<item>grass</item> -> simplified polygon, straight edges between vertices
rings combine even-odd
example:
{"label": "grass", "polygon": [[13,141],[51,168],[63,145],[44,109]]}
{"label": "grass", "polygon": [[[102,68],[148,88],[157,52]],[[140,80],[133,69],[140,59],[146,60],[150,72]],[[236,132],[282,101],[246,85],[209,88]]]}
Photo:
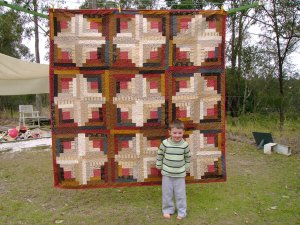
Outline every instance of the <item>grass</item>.
{"label": "grass", "polygon": [[286,145],[290,147],[294,153],[300,154],[300,133],[299,135],[300,127],[300,121],[299,117],[294,117],[285,120],[283,131],[279,129],[279,119],[277,114],[261,115],[263,114],[246,114],[236,118],[228,117],[226,119],[227,122],[226,131],[232,134],[237,134],[237,135],[246,139],[253,140],[252,132],[256,131],[257,132],[265,132],[272,133],[273,138],[274,142]]}
{"label": "grass", "polygon": [[289,118],[287,118],[284,122],[284,127],[282,131],[279,130],[279,118],[277,114],[270,114],[266,115],[262,114],[245,114],[247,115],[242,115],[234,118],[229,116],[226,117],[227,127],[227,129],[238,132],[242,132],[242,133],[254,130],[261,131],[272,131],[276,134],[284,132],[284,134],[288,134],[288,132],[293,133],[300,129],[300,121],[299,117]]}
{"label": "grass", "polygon": [[0,153],[0,224],[68,224],[107,225],[174,224],[189,224],[193,225],[210,224],[273,224],[300,224],[300,158],[298,154],[287,157],[279,154],[265,155],[254,146],[239,142],[227,141],[227,182],[221,183],[191,184],[187,186],[188,204],[188,217],[181,221],[176,221],[175,216],[169,221],[162,218],[161,211],[161,190],[160,186],[79,190],[53,189],[51,150],[35,150],[16,153]]}

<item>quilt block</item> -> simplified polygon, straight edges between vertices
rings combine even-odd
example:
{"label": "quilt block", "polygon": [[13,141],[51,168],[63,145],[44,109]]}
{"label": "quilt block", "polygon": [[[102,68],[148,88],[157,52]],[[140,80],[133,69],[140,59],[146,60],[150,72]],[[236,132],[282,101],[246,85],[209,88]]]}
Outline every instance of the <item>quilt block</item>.
{"label": "quilt block", "polygon": [[222,181],[226,180],[225,152],[225,102],[225,83],[224,60],[225,26],[226,14],[222,11],[162,10],[86,10],[72,10],[50,9],[50,91],[52,130],[54,182],[55,186],[67,188],[111,187],[145,185],[157,185],[161,183],[160,171],[155,168],[156,153],[161,141],[167,137],[169,123],[175,119],[183,120],[186,129],[184,136],[190,147],[192,158],[191,167],[186,178],[187,183]]}

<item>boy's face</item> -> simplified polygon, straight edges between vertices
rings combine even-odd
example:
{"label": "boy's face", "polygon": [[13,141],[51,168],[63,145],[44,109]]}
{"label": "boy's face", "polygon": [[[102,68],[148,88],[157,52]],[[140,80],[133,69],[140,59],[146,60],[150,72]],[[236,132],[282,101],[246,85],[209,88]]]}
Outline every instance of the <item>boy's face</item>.
{"label": "boy's face", "polygon": [[180,142],[181,141],[183,137],[184,131],[183,129],[173,128],[172,127],[169,131],[169,135],[170,135],[172,141],[176,142]]}

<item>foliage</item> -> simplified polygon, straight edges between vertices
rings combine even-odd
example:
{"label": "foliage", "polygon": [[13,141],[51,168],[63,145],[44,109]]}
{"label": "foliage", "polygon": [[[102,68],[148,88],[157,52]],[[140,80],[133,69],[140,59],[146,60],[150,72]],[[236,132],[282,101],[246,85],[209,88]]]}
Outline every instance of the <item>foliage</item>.
{"label": "foliage", "polygon": [[300,1],[277,0],[267,3],[262,8],[259,15],[256,19],[262,30],[260,44],[265,47],[264,50],[273,58],[273,63],[278,65],[278,62],[287,63],[286,58],[299,47],[300,35],[299,37],[300,27],[300,14],[299,10],[300,6]]}
{"label": "foliage", "polygon": [[[227,23],[228,33],[229,38],[227,52],[227,57],[230,64],[227,69],[229,73],[229,78],[227,78],[229,82],[227,85],[227,91],[231,99],[229,99],[229,106],[228,110],[230,111],[232,116],[238,116],[246,111],[246,106],[245,104],[251,92],[249,92],[249,86],[247,82],[246,75],[244,74],[245,70],[243,70],[244,60],[244,56],[247,56],[244,53],[244,49],[247,45],[246,41],[249,36],[249,29],[253,24],[253,20],[248,18],[248,15],[253,12],[250,10],[243,10],[245,11],[238,12],[228,17]],[[242,0],[234,0],[229,2],[230,8],[237,8],[243,6],[246,2]],[[250,3],[256,2],[252,0],[246,3]],[[250,66],[248,62],[248,67]]]}
{"label": "foliage", "polygon": [[[226,121],[227,122],[226,131],[234,133],[240,135],[245,135],[252,139],[252,131],[267,132],[271,132],[277,138],[281,138],[285,139],[289,137],[298,139],[298,135],[296,131],[300,129],[300,121],[299,116],[295,117],[286,117],[286,128],[282,131],[279,130],[279,119],[276,113],[270,113],[266,112],[264,113],[250,113],[246,114],[236,117],[227,116]],[[299,150],[300,150],[300,146],[296,146]]]}
{"label": "foliage", "polygon": [[[285,110],[288,113],[287,118],[293,115],[295,116],[299,114],[299,101],[300,93],[299,75],[291,70],[286,70],[284,71],[290,75],[285,76],[284,81],[284,86],[285,94],[283,103],[281,101],[278,82],[276,77],[274,75],[274,71],[276,70],[276,66],[270,63],[270,56],[258,46],[253,46],[249,45],[242,49],[242,56],[241,71],[238,71],[243,75],[237,75],[237,70],[234,74],[229,66],[226,71],[226,80],[227,108],[232,116],[233,104],[240,104],[245,107],[245,111],[242,113],[242,107],[237,107],[238,112],[236,114],[255,112],[266,113],[279,112],[279,108],[283,104]],[[243,103],[243,97],[245,89],[247,89],[248,98]],[[239,89],[234,86],[237,85],[237,76],[240,76],[239,84]],[[239,103],[235,102],[240,101]]]}
{"label": "foliage", "polygon": [[0,53],[17,58],[23,58],[32,59],[32,56],[28,47],[22,43],[23,38],[30,36],[30,32],[24,25],[24,20],[19,13],[12,10],[6,10],[2,7],[0,7]]}
{"label": "foliage", "polygon": [[[96,2],[97,8],[104,8],[108,9],[113,8],[119,8],[119,5],[121,9],[154,9],[156,4],[159,1],[157,0],[152,1],[150,0],[129,0],[131,1],[122,0],[118,1],[118,3],[115,1],[110,1],[100,0]],[[85,9],[92,8],[92,6],[91,1],[87,1],[87,0],[80,6],[81,9]]]}
{"label": "foliage", "polygon": [[[20,13],[13,10],[4,10],[4,8],[0,7],[1,11],[0,12],[0,53],[17,58],[25,58],[33,60],[33,56],[30,52],[30,50],[27,46],[22,43],[22,40],[27,37],[27,38],[31,36],[30,29],[26,28],[25,27],[26,20],[20,14]],[[17,110],[17,105],[33,101],[32,96],[0,96],[0,111],[4,113],[7,109],[10,113],[13,117],[13,112]]]}
{"label": "foliage", "polygon": [[[13,96],[0,96],[0,118],[3,118],[8,117],[9,114],[11,118],[14,118],[15,116],[19,116],[18,113],[19,108],[18,110],[19,105],[33,104],[34,106],[35,100],[35,95],[17,95]],[[49,104],[49,95],[47,94],[41,94],[42,102],[42,106],[47,107]]]}
{"label": "foliage", "polygon": [[[131,1],[120,0],[118,4],[114,1],[108,1],[100,0],[102,1],[97,1],[97,7],[100,8],[119,8],[119,4],[122,9],[158,9],[163,7],[160,4],[161,2],[157,0],[152,1],[150,0],[129,0]],[[178,1],[170,0],[166,0],[165,2],[167,6],[168,7],[172,9],[202,9],[207,6],[211,8],[218,7],[216,8],[221,8],[222,4],[226,1],[224,0],[212,0],[208,1],[200,0],[184,0]],[[91,1],[85,1],[83,5],[79,8],[91,8],[92,4],[91,5]]]}
{"label": "foliage", "polygon": [[[0,15],[0,53],[1,53],[17,58],[25,58],[31,61],[35,61],[34,56],[30,53],[30,49],[25,45],[21,42],[25,39],[31,39],[33,36],[34,26],[34,20],[32,15],[17,11],[11,10],[1,10]],[[7,111],[10,112],[11,117],[14,117],[14,112],[18,111],[18,105],[23,104],[36,104],[36,96],[32,95],[24,95],[22,96],[0,96],[0,110],[3,115],[7,116]],[[28,9],[34,11],[34,1],[26,0],[16,0],[11,3]],[[49,36],[49,28],[48,21],[42,18],[38,18],[39,30],[42,31],[45,36]],[[46,13],[49,6],[48,2],[41,1],[37,1],[37,11],[44,13]],[[44,95],[36,95],[42,98],[42,105],[47,107],[48,103],[48,95]],[[46,44],[45,48],[49,49],[49,44]],[[65,1],[60,1],[59,5],[63,4]]]}
{"label": "foliage", "polygon": [[[228,43],[227,54],[230,65],[227,66],[226,90],[227,98],[227,110],[230,111],[232,116],[237,116],[249,112],[276,112],[279,114],[281,127],[283,126],[284,114],[288,113],[290,117],[292,112],[297,114],[297,106],[299,103],[299,94],[296,90],[300,88],[299,83],[294,81],[299,80],[299,76],[293,69],[288,57],[292,53],[299,47],[299,29],[300,17],[299,10],[300,2],[294,2],[282,0],[275,0],[273,1],[266,1],[264,6],[254,11],[244,11],[228,17],[228,29],[231,35]],[[261,31],[258,34],[258,42],[251,40],[252,34],[249,28],[260,27]],[[233,8],[245,3],[245,1],[234,0],[230,2]]]}
{"label": "foliage", "polygon": [[[48,37],[49,35],[49,21],[46,19],[39,17],[37,17],[37,22],[35,23],[33,15],[20,12],[18,13],[22,15],[22,16],[27,22],[27,29],[30,30],[31,37],[36,36],[37,40],[35,41],[39,42],[39,34],[43,35],[44,37]],[[45,1],[37,0],[16,0],[15,4],[19,5],[24,8],[26,8],[32,11],[36,11],[44,14],[48,14],[49,7],[53,7],[50,5],[56,4],[58,9],[59,8],[61,7],[65,4],[65,0],[60,0],[59,2],[52,0]],[[47,42],[43,48],[45,48],[46,52],[49,52],[49,38],[46,38]],[[45,60],[48,60],[48,55],[50,55],[46,53],[45,56]],[[35,33],[35,29],[36,25],[38,28],[38,32]],[[40,57],[36,57],[36,62],[37,60]],[[36,51],[39,49],[35,49]]]}
{"label": "foliage", "polygon": [[219,10],[225,1],[226,0],[211,0],[207,1],[203,0],[182,0],[178,1],[174,0],[166,0],[167,6],[171,8],[172,9],[203,9],[207,6],[212,8],[216,6]]}
{"label": "foliage", "polygon": [[279,106],[280,128],[282,128],[284,121],[284,114],[286,111],[285,90],[285,78],[287,74],[286,71],[287,60],[289,55],[296,50],[299,45],[300,38],[299,34],[300,30],[300,12],[299,14],[300,1],[296,1],[292,2],[287,0],[274,0],[267,3],[262,8],[260,16],[256,18],[259,23],[263,29],[261,36],[263,42],[262,45],[267,54],[271,56],[272,61],[269,62],[277,68],[274,70],[274,74],[278,79],[279,89],[279,93],[278,98],[276,102]]}

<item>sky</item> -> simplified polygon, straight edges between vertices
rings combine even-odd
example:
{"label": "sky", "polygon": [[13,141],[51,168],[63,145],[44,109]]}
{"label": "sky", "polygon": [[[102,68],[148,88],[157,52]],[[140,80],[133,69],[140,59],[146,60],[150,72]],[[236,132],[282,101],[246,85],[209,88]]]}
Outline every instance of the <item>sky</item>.
{"label": "sky", "polygon": [[[63,8],[74,9],[78,9],[80,5],[85,1],[83,0],[66,0],[64,1],[68,3],[62,4],[63,0],[44,0],[43,2],[49,5],[50,7],[59,8],[59,6],[63,5]],[[50,63],[45,59],[46,54],[48,54],[48,52],[46,48],[45,49],[46,42],[47,37],[44,36],[42,31],[40,31],[40,57],[41,63],[46,64]],[[296,68],[295,68],[298,73],[300,73],[300,48],[298,48],[296,52],[291,55],[290,58],[291,62],[295,65]],[[34,42],[34,38],[31,38],[31,40],[24,40],[24,44],[28,46],[29,46],[30,49],[32,54],[34,54],[34,49],[35,47]],[[260,32],[259,31],[259,30],[254,28],[251,32],[256,33]],[[7,0],[8,4],[12,2],[12,0]],[[226,7],[225,5],[225,9],[226,11]],[[163,3],[158,3],[161,4]]]}

